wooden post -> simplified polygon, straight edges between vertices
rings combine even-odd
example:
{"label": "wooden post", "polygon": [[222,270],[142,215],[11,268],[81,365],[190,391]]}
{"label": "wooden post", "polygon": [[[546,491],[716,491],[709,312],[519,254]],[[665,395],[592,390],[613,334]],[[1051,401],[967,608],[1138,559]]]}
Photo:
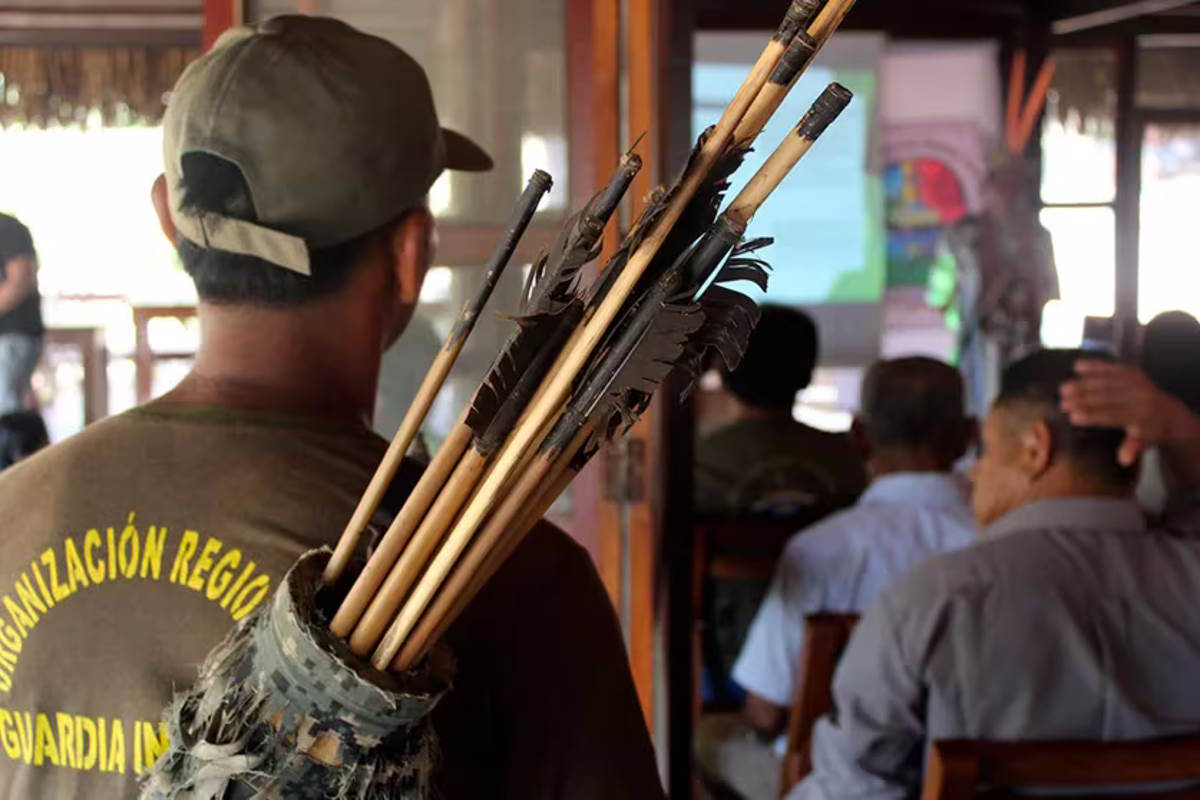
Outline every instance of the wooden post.
{"label": "wooden post", "polygon": [[[606,456],[616,459],[620,477],[606,494],[606,502],[614,507],[603,519],[617,523],[615,531],[610,527],[604,534],[626,545],[619,559],[622,612],[634,681],[649,731],[655,733],[654,692],[655,557],[659,536],[654,510],[655,479],[663,465],[656,431],[661,428],[664,402],[657,397],[652,407],[625,440]],[[652,187],[668,177],[663,148],[665,122],[660,105],[662,87],[659,79],[663,48],[658,35],[666,0],[627,3],[626,38],[628,97],[626,138],[631,142],[643,136],[639,149],[646,163],[630,192],[634,219],[642,210]]]}
{"label": "wooden post", "polygon": [[[690,407],[676,402],[679,387],[667,383],[621,449],[605,455],[611,462],[607,475],[617,480],[601,498],[600,537],[613,561],[606,572],[624,573],[629,607],[625,610],[632,671],[646,719],[664,761],[670,796],[685,797],[690,789],[692,699],[690,581],[692,422]],[[691,81],[694,10],[686,0],[656,0],[628,4],[625,50],[628,56],[628,85],[627,142],[646,134],[638,149],[646,165],[630,193],[633,218],[640,212],[652,187],[671,180],[693,145],[691,126]],[[628,553],[621,552],[622,540],[628,545]],[[666,667],[656,674],[656,662]]]}
{"label": "wooden post", "polygon": [[1143,129],[1137,114],[1135,101],[1138,62],[1136,38],[1126,37],[1118,47],[1117,70],[1117,109],[1116,116],[1117,180],[1115,201],[1116,229],[1115,294],[1114,315],[1118,348],[1121,356],[1130,359],[1135,358],[1138,327],[1139,252],[1141,159]]}
{"label": "wooden post", "polygon": [[[594,100],[598,109],[593,135],[593,169],[596,176],[607,174],[615,167],[621,151],[620,62],[620,0],[596,0],[593,4],[593,32],[592,47]],[[619,613],[621,602],[621,548],[620,523],[616,507],[606,499],[607,486],[597,486],[601,490],[594,495],[596,528],[596,558],[598,571],[612,602]],[[605,264],[619,246],[621,231],[626,227],[622,215],[616,214],[606,234],[603,251],[596,264]],[[649,164],[631,187],[630,196],[636,198],[655,166]],[[607,475],[602,458],[589,472],[598,483],[605,483]]]}
{"label": "wooden post", "polygon": [[204,0],[203,8],[204,12],[204,26],[202,42],[205,50],[209,49],[220,35],[227,29],[242,24],[244,20],[244,5],[242,0]]}

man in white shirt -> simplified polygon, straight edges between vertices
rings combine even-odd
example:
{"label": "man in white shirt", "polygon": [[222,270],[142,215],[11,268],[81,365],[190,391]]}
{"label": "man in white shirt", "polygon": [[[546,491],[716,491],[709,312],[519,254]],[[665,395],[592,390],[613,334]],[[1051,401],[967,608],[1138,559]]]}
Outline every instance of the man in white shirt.
{"label": "man in white shirt", "polygon": [[770,589],[758,612],[732,675],[748,692],[744,720],[713,720],[703,734],[699,757],[702,769],[746,798],[778,797],[779,761],[768,739],[782,732],[793,696],[803,640],[804,617],[819,612],[859,612],[867,608],[881,589],[929,556],[966,546],[976,539],[967,483],[951,472],[974,436],[974,424],[964,413],[964,387],[956,369],[930,358],[914,357],[876,363],[864,379],[860,412],[852,433],[864,452],[870,485],[856,505],[799,533],[786,547]]}
{"label": "man in white shirt", "polygon": [[1138,450],[1161,445],[1174,474],[1193,492],[1200,463],[1200,421],[1181,403],[1160,393],[1136,371],[1113,364],[1076,363],[1092,356],[1078,351],[1039,351],[1009,368],[983,431],[984,451],[975,473],[974,508],[983,531],[978,545],[926,562],[883,592],[858,625],[836,674],[833,689],[835,713],[819,721],[813,734],[813,772],[789,796],[793,800],[916,797],[928,742],[941,739],[1042,740],[1128,740],[1200,732],[1200,618],[1195,611],[1200,588],[1200,542],[1195,503],[1183,503],[1184,516],[1152,531],[1132,496]]}

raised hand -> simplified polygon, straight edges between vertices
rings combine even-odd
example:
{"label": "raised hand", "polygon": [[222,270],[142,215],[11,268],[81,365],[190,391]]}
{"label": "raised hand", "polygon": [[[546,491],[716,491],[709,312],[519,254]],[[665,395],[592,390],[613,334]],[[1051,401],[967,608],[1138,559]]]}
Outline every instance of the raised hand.
{"label": "raised hand", "polygon": [[1062,385],[1060,396],[1061,407],[1075,426],[1121,428],[1127,433],[1117,456],[1123,465],[1132,465],[1145,448],[1158,447],[1188,454],[1200,453],[1200,420],[1180,401],[1159,389],[1136,366],[1096,360],[1082,360],[1076,364],[1077,378]]}

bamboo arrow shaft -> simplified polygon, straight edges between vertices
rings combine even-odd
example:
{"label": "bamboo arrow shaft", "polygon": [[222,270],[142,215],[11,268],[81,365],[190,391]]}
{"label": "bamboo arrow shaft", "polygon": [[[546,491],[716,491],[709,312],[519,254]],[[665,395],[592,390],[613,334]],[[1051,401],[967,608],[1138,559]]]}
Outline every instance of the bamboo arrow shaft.
{"label": "bamboo arrow shaft", "polygon": [[[468,587],[472,574],[477,573],[505,534],[521,516],[526,504],[556,478],[555,461],[574,453],[591,432],[588,424],[580,425],[567,448],[539,457],[507,493],[478,535],[461,563],[453,565],[457,554],[446,558],[454,572],[445,584],[427,589],[430,595],[437,592],[439,608],[432,608],[422,617],[430,598],[417,597],[422,587],[418,586],[410,600],[400,612],[373,659],[377,668],[384,669],[389,665],[403,669],[411,666],[428,645],[428,637],[444,627],[446,615],[455,611],[455,598]],[[813,143],[850,102],[851,94],[839,84],[831,84],[814,103],[795,128],[780,144],[734,201],[726,213],[742,231],[757,209],[810,149]],[[618,342],[607,357],[620,358],[625,352]],[[630,341],[637,341],[636,330],[631,328],[627,333]],[[417,626],[423,624],[427,629],[416,636]],[[657,303],[645,300],[646,308],[657,307]]]}
{"label": "bamboo arrow shaft", "polygon": [[461,352],[465,341],[449,341],[440,349],[404,417],[383,458],[339,540],[325,569],[323,579],[327,585],[333,584],[341,577],[354,553],[360,537],[390,485],[446,378]]}
{"label": "bamboo arrow shaft", "polygon": [[[398,627],[388,633],[377,655],[376,663],[390,664],[393,669],[403,671],[418,661],[425,651],[462,612],[529,532],[569,482],[573,474],[568,468],[571,458],[591,433],[591,426],[583,426],[568,449],[548,459],[541,456],[524,474],[507,499],[500,506],[458,564],[433,603],[409,632]],[[535,497],[543,502],[528,503]]]}
{"label": "bamboo arrow shaft", "polygon": [[852,98],[851,93],[839,84],[833,83],[828,86],[808,110],[797,126],[777,147],[731,203],[724,215],[735,225],[739,234],[744,233],[746,226],[762,204],[803,157],[832,122],[847,106]]}
{"label": "bamboo arrow shaft", "polygon": [[350,649],[357,655],[364,657],[376,646],[391,622],[395,612],[440,544],[441,536],[467,501],[487,466],[487,458],[472,448],[468,448],[423,521],[366,609],[349,639]]}
{"label": "bamboo arrow shaft", "polygon": [[[469,409],[462,414],[450,437],[426,472],[343,602],[331,625],[332,632],[344,638],[351,635],[374,596],[404,549],[471,440],[473,431],[469,426]],[[640,157],[633,153],[626,153],[608,185],[590,201],[586,213],[564,247],[564,254],[577,251],[590,252],[642,164]],[[386,613],[387,619],[382,622],[374,620],[367,628],[386,623],[395,612],[395,608],[385,612],[377,603],[371,607],[373,617]],[[422,552],[430,546],[429,542],[420,540],[412,546]],[[520,379],[540,380],[541,374],[527,374]],[[498,424],[498,419],[486,428],[489,433]],[[456,340],[460,348],[463,339],[459,336]],[[554,347],[562,346],[560,337]]]}
{"label": "bamboo arrow shaft", "polygon": [[505,235],[494,250],[488,263],[483,284],[473,299],[466,304],[457,322],[424,379],[398,430],[345,528],[324,571],[323,580],[328,585],[335,583],[342,575],[353,556],[362,532],[382,500],[446,378],[461,352],[465,342],[534,215],[541,200],[552,184],[550,174],[535,169],[508,223]]}
{"label": "bamboo arrow shaft", "polygon": [[[778,73],[773,74],[772,79],[756,99],[737,128],[733,140],[736,146],[748,146],[758,135],[781,104],[791,88],[812,62],[820,50],[842,23],[857,0],[829,0],[806,31],[811,47],[798,64],[786,62],[780,64]],[[785,64],[791,72],[783,72]]]}
{"label": "bamboo arrow shaft", "polygon": [[330,625],[331,631],[340,638],[347,638],[355,628],[375,593],[386,577],[439,493],[461,457],[470,444],[473,434],[465,422],[466,416],[464,412],[414,488],[342,602]]}

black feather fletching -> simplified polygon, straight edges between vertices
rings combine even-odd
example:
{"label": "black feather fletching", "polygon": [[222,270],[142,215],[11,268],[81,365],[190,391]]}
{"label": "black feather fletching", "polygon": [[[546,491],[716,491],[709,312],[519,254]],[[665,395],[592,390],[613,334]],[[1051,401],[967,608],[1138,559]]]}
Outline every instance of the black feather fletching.
{"label": "black feather fletching", "polygon": [[521,308],[523,313],[538,313],[556,310],[572,301],[577,295],[582,267],[600,255],[603,231],[642,165],[642,159],[633,152],[625,154],[607,186],[591,198],[583,208],[565,222],[549,252],[541,255],[531,269],[525,286]]}
{"label": "black feather fletching", "polygon": [[[684,208],[678,220],[667,235],[632,296],[638,296],[682,257],[712,226],[729,187],[729,179],[741,166],[750,149],[746,147],[730,147],[715,162],[708,175]],[[646,235],[676,196],[685,175],[694,168],[701,150],[715,128],[709,127],[698,139],[684,168],[669,190],[657,189],[648,199],[636,222],[618,250],[605,266],[587,294],[590,307],[601,301],[634,252],[640,247]]]}
{"label": "black feather fletching", "polygon": [[580,298],[580,274],[582,267],[599,254],[602,232],[642,164],[635,154],[626,154],[607,186],[565,223],[550,251],[539,256],[532,268],[524,289],[517,329],[508,339],[476,392],[467,415],[467,423],[474,433],[473,445],[480,453],[489,454],[501,445],[573,329],[582,317],[583,304]]}
{"label": "black feather fletching", "polygon": [[474,433],[473,446],[480,454],[489,455],[495,452],[504,441],[582,316],[584,303],[576,298],[558,311],[517,318],[518,330],[510,339],[475,392],[467,417],[467,423]]}
{"label": "black feather fletching", "polygon": [[[757,306],[752,299],[720,284],[749,279],[765,289],[768,266],[751,254],[766,244],[764,240],[737,247],[718,270],[716,266],[726,250],[707,247],[698,241],[648,288],[631,300],[577,382],[576,389],[558,422],[544,441],[542,451],[554,453],[566,447],[581,427],[613,430],[613,418],[619,421],[615,429],[629,428],[644,411],[657,387],[676,369],[693,370],[692,364],[714,348],[733,361],[740,358],[750,331],[757,320]],[[693,298],[711,274],[714,282],[697,302]]]}
{"label": "black feather fletching", "polygon": [[[665,275],[623,313],[618,329],[630,326],[647,301],[658,303],[659,313],[652,319],[635,349],[604,380],[603,356],[611,354],[619,338],[609,336],[606,353],[593,359],[593,367],[584,374],[565,412],[543,444],[543,453],[565,447],[584,423],[590,425],[592,433],[570,458],[569,469],[578,473],[599,449],[602,442],[628,430],[648,407],[654,390],[675,370],[685,378],[684,395],[690,394],[703,368],[714,352],[732,369],[738,365],[761,313],[754,299],[725,285],[746,280],[766,291],[770,265],[755,254],[773,241],[769,238],[759,238],[737,244],[697,300],[691,300],[699,288],[691,282],[707,271],[688,261],[703,256],[699,242],[675,264],[674,276]],[[596,390],[596,381],[604,382],[602,390]]]}
{"label": "black feather fletching", "polygon": [[752,298],[725,285],[739,281],[749,281],[765,291],[768,284],[770,267],[768,263],[754,254],[772,243],[772,239],[764,237],[743,242],[736,247],[699,299],[705,319],[704,325],[690,338],[686,351],[678,361],[678,367],[687,379],[684,396],[690,393],[713,353],[719,354],[728,369],[736,369],[744,354],[751,334],[760,317],[760,309]]}
{"label": "black feather fletching", "polygon": [[639,395],[648,398],[676,367],[680,358],[684,356],[690,340],[704,325],[705,319],[700,303],[685,305],[663,303],[643,338],[630,357],[616,374],[607,393],[608,401],[620,412],[630,411],[638,414],[644,407],[638,400]]}
{"label": "black feather fletching", "polygon": [[586,301],[589,307],[593,307],[601,302],[616,278],[624,268],[633,252],[639,248],[656,220],[665,208],[666,191],[658,186],[647,200],[634,225],[622,241],[618,249],[604,266],[595,280],[587,290]]}
{"label": "black feather fletching", "polygon": [[590,248],[579,245],[580,240],[588,236],[592,219],[581,211],[569,219],[560,232],[549,252],[543,252],[533,264],[525,286],[520,307],[523,313],[539,313],[533,309],[551,311],[568,303],[576,296],[582,267],[597,257],[602,249],[598,236],[591,240],[595,243]]}
{"label": "black feather fletching", "polygon": [[[721,205],[730,186],[730,178],[742,165],[750,149],[746,147],[731,146],[717,159],[706,178],[689,201],[658,252],[649,273],[655,275],[661,274],[685,254],[691,246],[707,233],[714,223]],[[667,205],[673,200],[685,175],[694,168],[701,150],[714,131],[714,127],[710,127],[701,134],[690,155],[687,164],[664,201]]]}

